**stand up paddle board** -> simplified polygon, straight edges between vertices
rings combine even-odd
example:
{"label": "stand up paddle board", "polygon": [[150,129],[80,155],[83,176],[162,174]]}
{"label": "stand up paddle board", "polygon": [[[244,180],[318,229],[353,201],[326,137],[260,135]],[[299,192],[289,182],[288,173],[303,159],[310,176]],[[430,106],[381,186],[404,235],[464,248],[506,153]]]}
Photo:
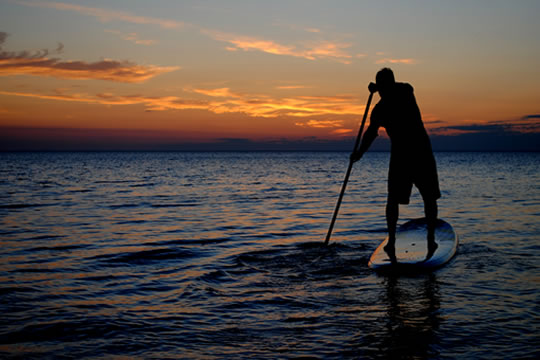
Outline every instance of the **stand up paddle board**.
{"label": "stand up paddle board", "polygon": [[409,221],[399,227],[396,232],[395,253],[396,262],[392,262],[389,256],[384,249],[388,241],[388,237],[381,243],[373,253],[369,261],[368,266],[375,270],[382,270],[397,267],[405,267],[413,269],[431,269],[439,267],[448,262],[456,254],[458,243],[458,237],[450,224],[442,220],[437,220],[435,232],[435,241],[438,247],[430,258],[428,255],[427,224],[425,217]]}

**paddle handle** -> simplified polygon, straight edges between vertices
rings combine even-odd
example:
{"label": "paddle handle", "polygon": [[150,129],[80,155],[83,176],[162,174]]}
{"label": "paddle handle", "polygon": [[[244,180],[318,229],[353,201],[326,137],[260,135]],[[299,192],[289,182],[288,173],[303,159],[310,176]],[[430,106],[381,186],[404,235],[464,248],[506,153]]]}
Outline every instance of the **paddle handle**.
{"label": "paddle handle", "polygon": [[[334,212],[328,231],[325,241],[325,245],[328,245],[337,217],[346,188],[352,169],[354,162],[350,160],[343,184],[340,193]],[[368,112],[369,110],[373,95],[373,92],[370,92],[360,128],[355,143],[353,150],[353,153],[356,152],[360,143]]]}

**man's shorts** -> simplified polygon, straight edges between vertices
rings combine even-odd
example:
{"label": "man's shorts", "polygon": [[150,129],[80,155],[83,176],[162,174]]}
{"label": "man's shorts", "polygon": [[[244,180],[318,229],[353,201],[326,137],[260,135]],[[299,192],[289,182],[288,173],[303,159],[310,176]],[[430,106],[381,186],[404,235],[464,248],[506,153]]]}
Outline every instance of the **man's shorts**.
{"label": "man's shorts", "polygon": [[388,182],[388,198],[396,200],[401,204],[409,204],[410,197],[413,184],[417,187],[424,200],[435,200],[441,197],[435,160],[433,156],[427,157],[421,161],[414,161],[400,159],[396,156],[392,156],[390,163]]}

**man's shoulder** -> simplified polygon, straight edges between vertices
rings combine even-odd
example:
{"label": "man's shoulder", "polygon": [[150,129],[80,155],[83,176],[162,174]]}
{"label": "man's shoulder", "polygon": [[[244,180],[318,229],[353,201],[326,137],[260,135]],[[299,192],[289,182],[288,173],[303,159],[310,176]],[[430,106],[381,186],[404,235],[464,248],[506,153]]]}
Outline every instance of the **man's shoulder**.
{"label": "man's shoulder", "polygon": [[398,82],[397,81],[396,85],[400,91],[409,92],[414,92],[414,90],[413,86],[408,83]]}

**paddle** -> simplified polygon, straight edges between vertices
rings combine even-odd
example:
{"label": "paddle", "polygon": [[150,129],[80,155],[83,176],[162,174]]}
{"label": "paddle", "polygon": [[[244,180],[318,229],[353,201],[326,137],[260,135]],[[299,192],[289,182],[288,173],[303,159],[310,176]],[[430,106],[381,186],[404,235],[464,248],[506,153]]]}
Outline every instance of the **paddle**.
{"label": "paddle", "polygon": [[[349,164],[343,184],[341,190],[336,206],[325,241],[325,245],[328,245],[332,232],[338,213],[344,194],[352,169],[354,162],[350,159]],[[370,92],[369,96],[358,135],[356,139],[355,144],[353,150],[353,154],[358,148],[362,135],[365,123],[370,106],[373,95],[374,92]]]}

